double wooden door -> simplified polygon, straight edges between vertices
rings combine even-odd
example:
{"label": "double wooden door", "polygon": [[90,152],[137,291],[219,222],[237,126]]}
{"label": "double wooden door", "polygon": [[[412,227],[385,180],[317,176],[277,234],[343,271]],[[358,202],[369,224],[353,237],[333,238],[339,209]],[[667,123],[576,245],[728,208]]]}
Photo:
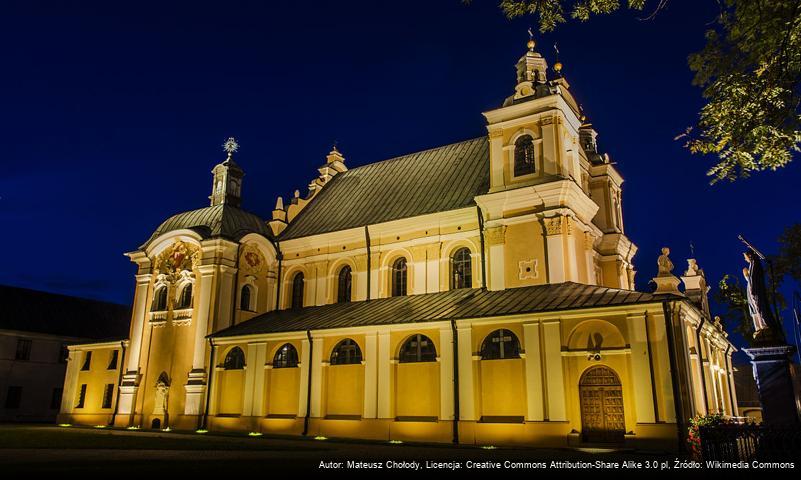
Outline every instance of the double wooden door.
{"label": "double wooden door", "polygon": [[579,384],[582,424],[582,437],[585,442],[600,443],[623,443],[625,429],[622,387],[619,378],[613,370],[604,366],[597,366],[588,370],[583,374]]}

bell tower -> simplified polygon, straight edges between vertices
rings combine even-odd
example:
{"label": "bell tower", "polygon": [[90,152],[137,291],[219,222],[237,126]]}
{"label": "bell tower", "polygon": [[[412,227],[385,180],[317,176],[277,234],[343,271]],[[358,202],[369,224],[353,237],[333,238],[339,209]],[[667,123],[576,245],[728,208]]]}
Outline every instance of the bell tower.
{"label": "bell tower", "polygon": [[236,207],[241,207],[241,191],[244,172],[233,159],[233,154],[238,151],[239,145],[232,136],[222,145],[227,154],[227,159],[214,167],[212,171],[213,177],[213,182],[212,193],[209,198],[211,202],[211,206],[226,204]]}
{"label": "bell tower", "polygon": [[600,195],[596,190],[601,176],[612,176],[616,189],[622,181],[607,156],[598,154],[594,130],[587,124],[563,74],[563,64],[557,59],[552,68],[536,48],[537,44],[530,33],[526,51],[515,64],[516,82],[513,94],[506,99],[501,107],[484,113],[487,123],[490,158],[490,187],[488,193],[475,198],[484,217],[489,259],[488,286],[491,290],[548,283],[574,282],[603,285],[618,288],[633,288],[633,273],[630,261],[636,249],[622,233],[622,218],[614,207],[620,203],[620,195]]}

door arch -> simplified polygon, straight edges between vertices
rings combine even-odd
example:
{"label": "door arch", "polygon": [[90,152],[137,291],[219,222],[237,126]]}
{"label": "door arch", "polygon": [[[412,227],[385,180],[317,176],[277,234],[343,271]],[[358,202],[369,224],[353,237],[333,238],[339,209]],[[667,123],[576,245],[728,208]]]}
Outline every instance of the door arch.
{"label": "door arch", "polygon": [[585,371],[580,380],[579,385],[582,426],[582,437],[585,442],[606,443],[622,443],[624,439],[625,429],[622,386],[619,378],[612,368],[600,365],[592,367]]}

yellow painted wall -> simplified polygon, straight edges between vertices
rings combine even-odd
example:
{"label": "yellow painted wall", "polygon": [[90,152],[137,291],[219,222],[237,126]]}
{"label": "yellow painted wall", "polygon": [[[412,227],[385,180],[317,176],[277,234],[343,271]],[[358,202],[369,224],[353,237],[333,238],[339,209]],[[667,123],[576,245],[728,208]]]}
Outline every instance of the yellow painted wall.
{"label": "yellow painted wall", "polygon": [[480,375],[481,401],[481,416],[526,416],[526,398],[524,368],[523,359],[517,359],[482,360],[479,367]]}
{"label": "yellow painted wall", "polygon": [[401,363],[396,365],[396,385],[395,389],[396,395],[396,417],[438,417],[440,412],[440,379],[438,362],[421,362],[419,363]]}
{"label": "yellow painted wall", "polygon": [[[80,391],[83,384],[87,385],[84,407],[75,409],[75,413],[83,415],[96,414],[112,415],[118,391],[119,373],[123,360],[121,348],[103,348],[91,349],[92,355],[89,371],[81,371],[87,351],[82,351],[78,356],[78,371],[75,393],[74,404],[77,408]],[[102,409],[102,404],[105,390],[107,384],[114,384],[111,407]],[[108,369],[113,350],[119,351],[116,368]]]}
{"label": "yellow painted wall", "polygon": [[[545,257],[543,227],[538,221],[509,225],[506,230],[505,241],[504,263],[506,288],[511,288],[543,284],[547,283],[547,261]],[[537,278],[520,279],[519,262],[532,260],[537,259]]]}
{"label": "yellow painted wall", "polygon": [[217,412],[222,415],[238,415],[242,413],[243,403],[243,394],[245,370],[218,370],[219,396]]}
{"label": "yellow painted wall", "polygon": [[344,415],[361,416],[363,410],[364,390],[364,365],[332,365],[325,368],[326,392],[326,415]]}
{"label": "yellow painted wall", "polygon": [[293,368],[276,368],[265,370],[265,382],[267,393],[266,403],[268,415],[296,415],[298,406],[299,392],[299,381],[300,367]]}

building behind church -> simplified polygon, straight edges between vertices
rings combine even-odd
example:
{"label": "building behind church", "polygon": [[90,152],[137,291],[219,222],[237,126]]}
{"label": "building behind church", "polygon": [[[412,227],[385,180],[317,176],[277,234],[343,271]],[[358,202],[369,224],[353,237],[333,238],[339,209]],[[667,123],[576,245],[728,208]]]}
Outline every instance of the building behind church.
{"label": "building behind church", "polygon": [[270,433],[391,440],[551,446],[606,444],[676,448],[687,419],[698,413],[737,414],[730,361],[734,349],[719,324],[710,319],[703,273],[692,258],[683,276],[684,292],[670,270],[660,274],[658,293],[635,292],[633,258],[638,249],[625,233],[622,209],[622,177],[608,155],[599,151],[594,128],[582,114],[558,62],[550,69],[531,41],[517,64],[515,92],[499,108],[484,113],[488,135],[351,169],[336,147],[328,154],[304,196],[297,192],[286,204],[279,196],[269,221],[242,209],[243,170],[234,159],[238,145],[227,141],[228,158],[214,168],[210,206],[169,217],[140,248],[127,254],[138,267],[129,341],[121,359],[123,372],[111,405],[101,402],[112,377],[84,367],[87,357],[108,358],[113,344],[71,346],[60,419],[66,423]]}
{"label": "building behind church", "polygon": [[[102,339],[115,344],[119,355],[127,335],[131,312],[130,307],[111,303],[9,286],[0,286],[0,304],[3,308],[0,312],[0,422],[54,422],[60,409],[63,392],[64,377],[67,369],[68,346]],[[118,365],[113,365],[114,372],[119,372]]]}

